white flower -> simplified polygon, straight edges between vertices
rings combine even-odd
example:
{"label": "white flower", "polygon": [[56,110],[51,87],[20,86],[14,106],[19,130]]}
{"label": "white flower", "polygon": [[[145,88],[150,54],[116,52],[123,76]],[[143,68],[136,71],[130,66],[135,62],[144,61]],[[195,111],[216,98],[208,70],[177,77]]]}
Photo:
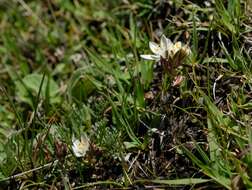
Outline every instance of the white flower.
{"label": "white flower", "polygon": [[166,38],[165,35],[162,35],[161,37],[160,44],[161,45],[159,45],[154,42],[149,42],[149,46],[150,50],[155,54],[149,55],[139,55],[143,58],[148,60],[152,60],[159,61],[161,57],[165,59],[167,56],[167,52],[168,52],[173,48],[173,44],[170,39]]}
{"label": "white flower", "polygon": [[72,144],[73,142],[72,148],[74,153],[76,157],[84,157],[89,148],[89,140],[87,136],[88,135],[81,135],[81,139],[80,140],[75,138],[74,136],[72,139]]}
{"label": "white flower", "polygon": [[73,61],[75,63],[79,63],[82,58],[83,58],[82,54],[78,53],[74,54],[70,56],[71,61]]}
{"label": "white flower", "polygon": [[[141,57],[145,59],[150,60],[160,61],[160,59],[167,60],[172,60],[175,56],[177,60],[178,58],[182,60],[183,59],[188,55],[190,54],[190,49],[186,46],[182,46],[182,44],[181,42],[177,42],[174,44],[172,43],[170,39],[166,38],[165,35],[162,35],[160,41],[160,45],[159,45],[154,42],[149,42],[149,46],[150,50],[155,54],[147,55],[140,55]],[[177,57],[178,56],[180,57]]]}

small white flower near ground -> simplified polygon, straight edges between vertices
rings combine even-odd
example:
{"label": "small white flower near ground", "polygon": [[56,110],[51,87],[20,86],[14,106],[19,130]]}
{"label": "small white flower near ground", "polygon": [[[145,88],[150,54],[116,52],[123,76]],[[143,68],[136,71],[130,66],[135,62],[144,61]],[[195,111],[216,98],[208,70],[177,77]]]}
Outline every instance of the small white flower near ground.
{"label": "small white flower near ground", "polygon": [[76,157],[83,157],[87,154],[86,153],[89,149],[89,137],[88,139],[87,135],[81,135],[81,136],[80,140],[74,137],[72,139],[72,144],[73,142],[72,147],[73,151]]}
{"label": "small white flower near ground", "polygon": [[141,55],[140,54],[141,58],[148,60],[153,60],[157,62],[160,62],[163,67],[165,73],[168,73],[173,76],[177,75],[176,70],[179,66],[181,66],[184,60],[188,57],[191,52],[190,48],[186,45],[184,45],[179,41],[175,43],[174,43],[164,35],[162,35],[160,40],[160,44],[158,44],[154,42],[149,42],[149,47],[153,54]]}
{"label": "small white flower near ground", "polygon": [[160,45],[154,42],[149,42],[149,47],[153,54],[143,55],[139,55],[144,59],[149,60],[160,61],[161,59],[166,60],[172,59],[175,55],[179,55],[179,58],[182,59],[188,55],[190,54],[190,50],[188,46],[184,45],[179,41],[179,42],[174,43],[164,35],[162,35],[160,41]]}
{"label": "small white flower near ground", "polygon": [[160,41],[160,45],[159,45],[154,42],[149,42],[149,47],[153,54],[145,55],[140,55],[143,59],[159,61],[162,57],[164,60],[167,56],[167,52],[169,52],[173,45],[173,44],[170,39],[166,38],[165,35],[162,35]]}

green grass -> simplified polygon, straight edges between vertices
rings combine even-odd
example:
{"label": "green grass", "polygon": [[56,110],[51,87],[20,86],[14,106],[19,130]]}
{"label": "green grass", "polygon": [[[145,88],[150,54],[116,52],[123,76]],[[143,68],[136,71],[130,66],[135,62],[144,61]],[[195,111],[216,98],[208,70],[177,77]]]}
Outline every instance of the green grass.
{"label": "green grass", "polygon": [[[252,141],[251,120],[252,101],[251,94],[251,23],[248,9],[249,1],[196,1],[152,1],[148,0],[122,1],[91,0],[83,1],[57,0],[43,1],[3,0],[0,4],[0,162],[0,183],[2,188],[17,189],[65,189],[112,188],[131,189],[142,187],[209,189],[252,189],[252,155],[251,151]],[[174,42],[181,41],[190,47],[192,53],[175,73],[184,76],[184,81],[178,86],[171,85],[174,78],[164,71],[158,63],[141,59],[140,54],[151,54],[148,46],[149,40],[159,43],[160,35],[164,34]],[[90,147],[85,157],[77,158],[72,152],[72,136],[79,137],[84,133],[90,138]],[[207,7],[204,2],[211,3]]]}

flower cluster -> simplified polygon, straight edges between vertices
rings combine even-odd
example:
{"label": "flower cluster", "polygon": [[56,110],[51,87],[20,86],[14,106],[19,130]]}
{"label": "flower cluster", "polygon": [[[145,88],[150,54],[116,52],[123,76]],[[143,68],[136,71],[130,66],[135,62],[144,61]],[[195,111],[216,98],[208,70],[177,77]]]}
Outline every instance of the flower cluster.
{"label": "flower cluster", "polygon": [[149,47],[153,54],[147,55],[141,55],[142,58],[149,60],[160,61],[164,68],[167,73],[173,74],[174,70],[175,69],[181,65],[181,64],[184,60],[190,53],[190,51],[189,47],[185,45],[183,46],[181,42],[172,43],[170,39],[166,38],[166,36],[162,34],[160,41],[160,45],[155,43],[156,42],[149,42]]}

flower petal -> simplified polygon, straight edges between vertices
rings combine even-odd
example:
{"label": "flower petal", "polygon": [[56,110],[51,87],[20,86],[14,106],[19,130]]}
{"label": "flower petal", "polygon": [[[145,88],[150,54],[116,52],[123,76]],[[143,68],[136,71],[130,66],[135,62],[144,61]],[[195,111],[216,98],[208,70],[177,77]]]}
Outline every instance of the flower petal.
{"label": "flower petal", "polygon": [[140,55],[141,58],[148,60],[152,60],[156,61],[160,60],[160,55]]}
{"label": "flower petal", "polygon": [[173,44],[170,39],[166,38],[166,36],[164,35],[161,36],[160,45],[161,49],[166,50],[168,50],[172,48],[173,46]]}
{"label": "flower petal", "polygon": [[176,52],[180,50],[182,47],[182,43],[180,42],[176,42],[173,46],[173,53],[176,54]]}
{"label": "flower petal", "polygon": [[74,150],[74,155],[77,157],[83,157],[85,155],[77,149]]}
{"label": "flower petal", "polygon": [[79,150],[80,141],[76,139],[73,141],[73,143],[72,148],[75,156],[78,157],[82,157],[83,155],[81,153],[80,148]]}
{"label": "flower petal", "polygon": [[161,51],[161,49],[158,44],[157,44],[154,42],[149,42],[149,47],[154,54],[159,55],[160,55]]}
{"label": "flower petal", "polygon": [[174,48],[176,48],[180,49],[182,47],[182,43],[179,41],[178,43],[177,41],[174,45]]}
{"label": "flower petal", "polygon": [[72,138],[72,142],[74,147],[77,147],[80,142],[78,139],[74,138]]}
{"label": "flower petal", "polygon": [[183,48],[182,46],[182,49],[185,53],[187,56],[191,53],[191,51],[189,47],[188,46],[184,46]]}

